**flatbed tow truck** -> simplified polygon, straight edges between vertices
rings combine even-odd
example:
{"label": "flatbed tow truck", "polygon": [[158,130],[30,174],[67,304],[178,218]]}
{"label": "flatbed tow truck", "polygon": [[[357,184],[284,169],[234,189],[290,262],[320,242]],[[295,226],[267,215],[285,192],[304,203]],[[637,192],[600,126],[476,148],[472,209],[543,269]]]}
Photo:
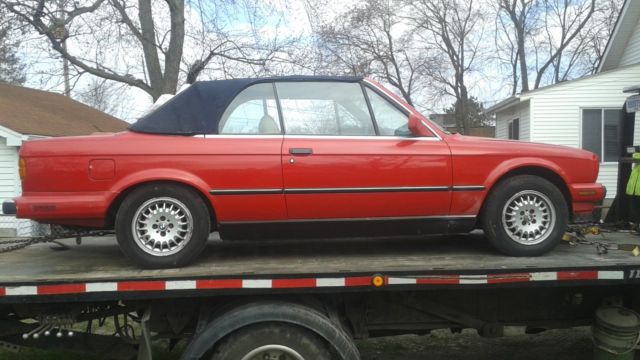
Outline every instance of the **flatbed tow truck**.
{"label": "flatbed tow truck", "polygon": [[[505,326],[523,326],[530,332],[592,324],[595,309],[603,305],[618,305],[640,310],[640,258],[630,251],[640,244],[640,237],[631,232],[590,235],[578,244],[562,243],[549,255],[533,258],[505,257],[494,251],[480,232],[462,235],[393,238],[244,241],[224,242],[211,238],[202,258],[194,265],[182,269],[142,270],[135,267],[120,253],[113,237],[84,238],[80,246],[73,245],[73,239],[64,241],[67,251],[54,251],[56,244],[37,244],[18,251],[0,254],[0,346],[15,350],[22,346],[63,349],[88,353],[98,353],[105,358],[124,359],[129,358],[152,359],[152,341],[165,338],[171,346],[181,339],[187,343],[181,359],[360,359],[353,339],[411,333],[426,334],[435,329],[477,329],[480,336],[501,337]],[[108,323],[114,334],[100,335],[95,327]]]}

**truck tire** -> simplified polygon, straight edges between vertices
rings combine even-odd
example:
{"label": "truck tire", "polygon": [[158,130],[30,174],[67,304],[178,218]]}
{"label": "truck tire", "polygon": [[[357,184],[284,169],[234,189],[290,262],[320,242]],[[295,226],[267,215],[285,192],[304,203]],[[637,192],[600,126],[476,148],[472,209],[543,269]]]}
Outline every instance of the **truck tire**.
{"label": "truck tire", "polygon": [[554,184],[538,176],[526,175],[518,175],[504,180],[496,184],[486,200],[482,217],[482,223],[485,234],[494,247],[506,255],[515,256],[537,256],[549,252],[559,243],[567,227],[569,214],[566,201],[562,193]]}
{"label": "truck tire", "polygon": [[115,223],[116,237],[121,251],[139,265],[145,268],[168,268],[185,266],[194,260],[202,251],[206,245],[210,228],[210,215],[207,207],[202,198],[193,190],[179,185],[159,183],[147,185],[135,190],[126,197],[118,210]]}
{"label": "truck tire", "polygon": [[299,360],[330,360],[331,356],[327,345],[315,334],[309,330],[295,325],[284,323],[263,323],[242,328],[223,339],[214,351],[211,360],[254,360],[258,359]]}

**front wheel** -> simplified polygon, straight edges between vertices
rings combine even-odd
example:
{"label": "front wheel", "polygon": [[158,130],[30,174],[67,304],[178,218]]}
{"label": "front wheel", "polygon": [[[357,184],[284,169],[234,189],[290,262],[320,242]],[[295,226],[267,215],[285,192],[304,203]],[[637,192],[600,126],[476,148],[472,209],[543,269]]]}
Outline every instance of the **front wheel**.
{"label": "front wheel", "polygon": [[566,229],[568,222],[568,206],[562,193],[554,184],[540,177],[528,175],[519,175],[504,180],[496,185],[486,201],[482,218],[484,231],[489,240],[499,251],[512,256],[535,256],[543,254],[553,249],[560,241]]}
{"label": "front wheel", "polygon": [[117,240],[123,253],[145,268],[167,268],[184,266],[194,260],[204,248],[209,234],[210,224],[210,217],[208,209],[201,197],[193,190],[178,185],[158,183],[145,186],[135,190],[125,198],[117,214],[115,226]]}

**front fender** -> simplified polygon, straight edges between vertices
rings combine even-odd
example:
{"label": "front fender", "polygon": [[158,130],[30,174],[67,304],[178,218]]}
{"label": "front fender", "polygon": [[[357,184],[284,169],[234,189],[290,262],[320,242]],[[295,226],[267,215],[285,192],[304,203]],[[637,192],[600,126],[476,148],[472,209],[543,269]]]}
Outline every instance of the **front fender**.
{"label": "front fender", "polygon": [[552,172],[556,174],[562,179],[565,184],[569,184],[571,182],[569,177],[565,170],[563,170],[556,162],[541,158],[521,157],[523,158],[515,158],[506,160],[502,162],[491,171],[485,180],[484,185],[486,189],[491,189],[502,177],[511,172],[523,168],[541,168]]}

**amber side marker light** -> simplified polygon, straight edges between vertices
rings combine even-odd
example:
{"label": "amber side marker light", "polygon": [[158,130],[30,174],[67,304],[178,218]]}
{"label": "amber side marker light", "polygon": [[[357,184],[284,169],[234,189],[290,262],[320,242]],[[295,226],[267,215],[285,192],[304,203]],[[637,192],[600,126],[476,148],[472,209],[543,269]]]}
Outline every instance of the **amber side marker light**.
{"label": "amber side marker light", "polygon": [[26,165],[26,161],[22,158],[20,158],[19,161],[19,175],[21,180],[25,180],[27,175]]}
{"label": "amber side marker light", "polygon": [[380,275],[374,275],[372,279],[372,285],[375,287],[380,287],[384,285],[384,277]]}
{"label": "amber side marker light", "polygon": [[589,191],[579,191],[578,195],[579,194],[581,196],[591,196],[596,195],[596,191],[591,190]]}

